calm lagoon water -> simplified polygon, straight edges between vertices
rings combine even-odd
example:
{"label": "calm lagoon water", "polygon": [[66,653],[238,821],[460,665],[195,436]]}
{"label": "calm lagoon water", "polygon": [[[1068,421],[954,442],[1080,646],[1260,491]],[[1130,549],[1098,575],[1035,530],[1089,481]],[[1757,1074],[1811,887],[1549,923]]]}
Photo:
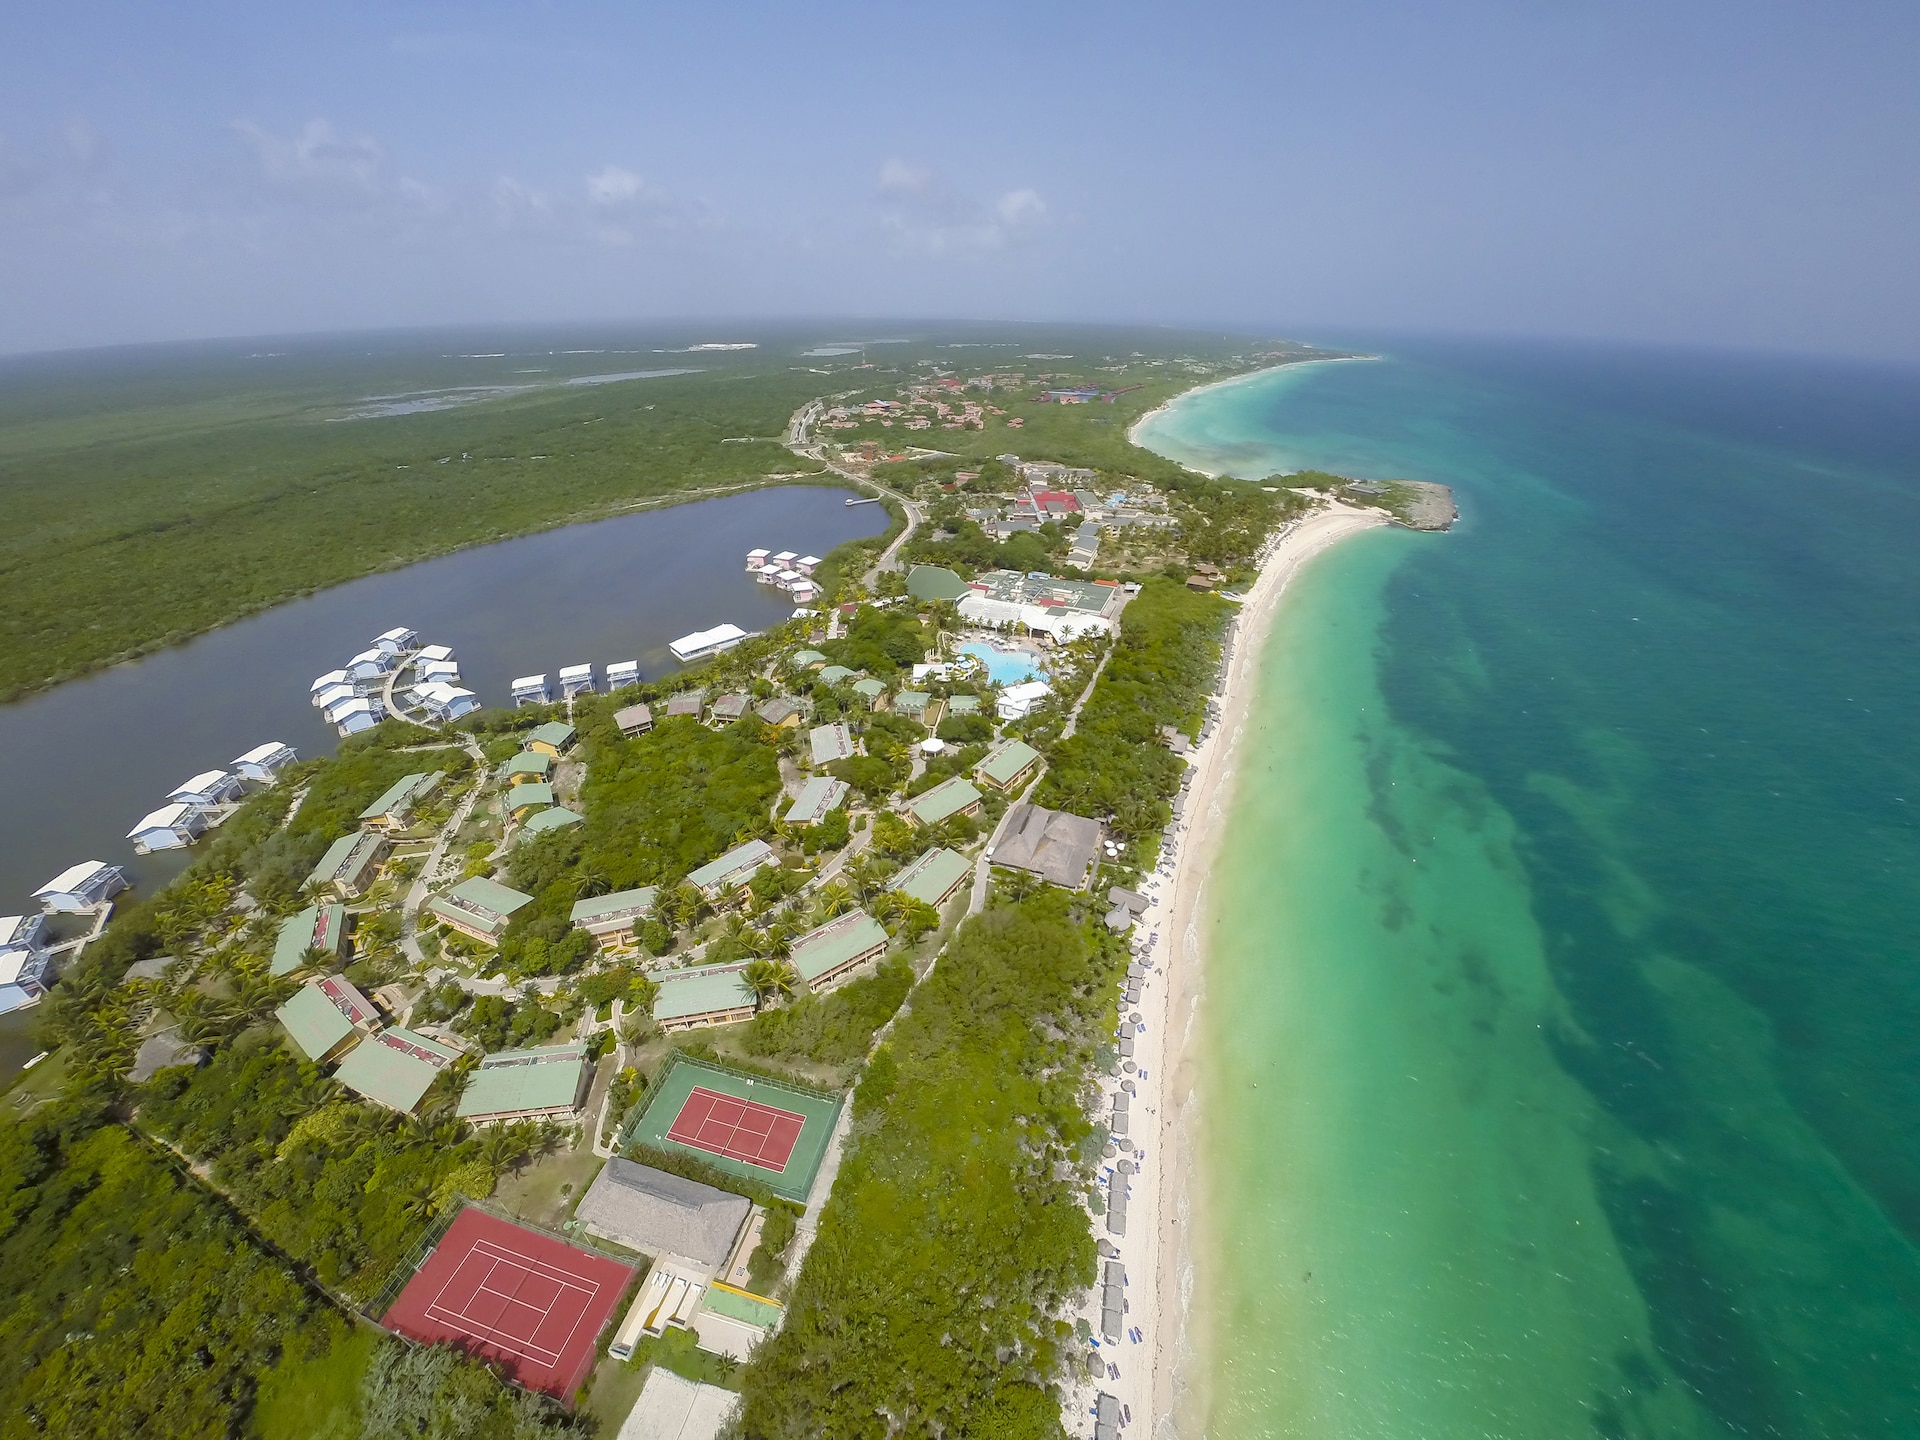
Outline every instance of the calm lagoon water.
{"label": "calm lagoon water", "polygon": [[1920,734],[1920,375],[1893,370],[1614,351],[1402,346],[1377,363],[1320,366],[1190,397],[1142,438],[1190,463],[1252,476],[1305,467],[1445,481],[1458,489],[1464,522],[1447,536],[1374,531],[1315,562],[1277,623],[1211,911],[1204,1181],[1212,1223],[1199,1294],[1212,1324],[1213,1438],[1910,1437],[1920,1432]]}
{"label": "calm lagoon water", "polygon": [[[577,663],[638,659],[644,678],[677,668],[666,646],[672,638],[724,622],[761,630],[791,614],[790,598],[745,576],[744,552],[758,545],[822,554],[843,541],[884,531],[889,519],[879,506],[845,507],[842,490],[788,486],[717,498],[551,531],[457,553],[344,585],[285,605],[162,653],[0,708],[0,752],[14,757],[9,780],[17,822],[0,829],[0,914],[28,908],[30,892],[73,862],[96,858],[121,865],[148,886],[179,872],[191,852],[135,857],[123,836],[177,784],[268,739],[284,741],[304,755],[332,752],[338,738],[308,701],[312,678],[342,664],[381,631],[402,623],[455,650],[465,684],[487,704],[507,704],[512,678]],[[24,1016],[0,1017],[0,1075],[10,1074],[32,1050]]]}

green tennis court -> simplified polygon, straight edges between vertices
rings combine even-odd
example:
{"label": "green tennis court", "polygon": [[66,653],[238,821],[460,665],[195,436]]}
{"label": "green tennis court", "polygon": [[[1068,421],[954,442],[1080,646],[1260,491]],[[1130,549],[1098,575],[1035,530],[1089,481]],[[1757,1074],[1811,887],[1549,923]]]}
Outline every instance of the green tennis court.
{"label": "green tennis court", "polygon": [[782,1197],[804,1204],[818,1171],[842,1104],[841,1099],[790,1087],[766,1078],[742,1076],[695,1059],[678,1059],[661,1078],[648,1105],[628,1137],[629,1141],[692,1156],[722,1171],[761,1183]]}

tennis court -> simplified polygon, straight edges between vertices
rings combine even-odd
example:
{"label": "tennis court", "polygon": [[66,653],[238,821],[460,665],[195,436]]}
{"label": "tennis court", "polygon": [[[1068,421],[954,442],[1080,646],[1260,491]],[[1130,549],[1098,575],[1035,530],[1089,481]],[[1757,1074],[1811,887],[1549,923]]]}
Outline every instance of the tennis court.
{"label": "tennis court", "polygon": [[781,1197],[805,1203],[840,1111],[841,1099],[790,1087],[768,1078],[741,1076],[694,1059],[680,1059],[657,1081],[652,1099],[628,1139],[660,1149],[682,1151],[726,1172],[762,1183]]}
{"label": "tennis court", "polygon": [[423,1344],[447,1343],[500,1366],[515,1383],[570,1402],[592,1368],[598,1337],[634,1277],[633,1269],[609,1258],[584,1252],[555,1239],[468,1207],[460,1215],[384,1316],[385,1327]]}

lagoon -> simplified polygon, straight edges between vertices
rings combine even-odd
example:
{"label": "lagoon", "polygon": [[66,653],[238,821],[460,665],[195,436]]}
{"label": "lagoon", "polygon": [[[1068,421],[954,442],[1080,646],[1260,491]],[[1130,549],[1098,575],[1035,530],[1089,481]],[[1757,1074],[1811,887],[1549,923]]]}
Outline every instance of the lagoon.
{"label": "lagoon", "polygon": [[[297,599],[179,646],[0,708],[0,753],[8,754],[14,823],[0,829],[0,914],[26,911],[32,891],[68,865],[87,858],[121,864],[142,887],[162,883],[190,862],[193,851],[134,857],[125,832],[181,781],[267,740],[284,741],[305,757],[333,751],[339,739],[308,700],[311,679],[343,663],[384,629],[402,623],[455,650],[465,685],[489,705],[508,704],[511,679],[576,663],[639,660],[643,679],[679,668],[666,647],[677,636],[724,622],[761,630],[791,614],[791,598],[746,576],[743,555],[757,544],[824,555],[841,542],[883,532],[890,520],[881,506],[846,507],[847,490],[785,485],[575,525],[443,556]],[[11,1074],[34,1049],[25,1034],[31,1011],[0,1019],[0,1076]]]}

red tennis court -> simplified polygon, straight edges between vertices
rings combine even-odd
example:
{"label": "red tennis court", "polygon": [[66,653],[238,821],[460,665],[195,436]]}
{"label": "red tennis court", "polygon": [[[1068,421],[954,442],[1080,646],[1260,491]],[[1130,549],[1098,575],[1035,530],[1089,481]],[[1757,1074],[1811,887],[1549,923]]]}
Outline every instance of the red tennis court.
{"label": "red tennis court", "polygon": [[805,1116],[696,1086],[690,1093],[667,1132],[668,1138],[689,1146],[774,1171],[784,1171],[806,1122]]}
{"label": "red tennis court", "polygon": [[477,1357],[498,1364],[516,1384],[570,1401],[593,1365],[598,1337],[635,1274],[631,1268],[470,1208],[462,1212],[383,1318],[388,1329],[425,1344],[449,1343]]}

